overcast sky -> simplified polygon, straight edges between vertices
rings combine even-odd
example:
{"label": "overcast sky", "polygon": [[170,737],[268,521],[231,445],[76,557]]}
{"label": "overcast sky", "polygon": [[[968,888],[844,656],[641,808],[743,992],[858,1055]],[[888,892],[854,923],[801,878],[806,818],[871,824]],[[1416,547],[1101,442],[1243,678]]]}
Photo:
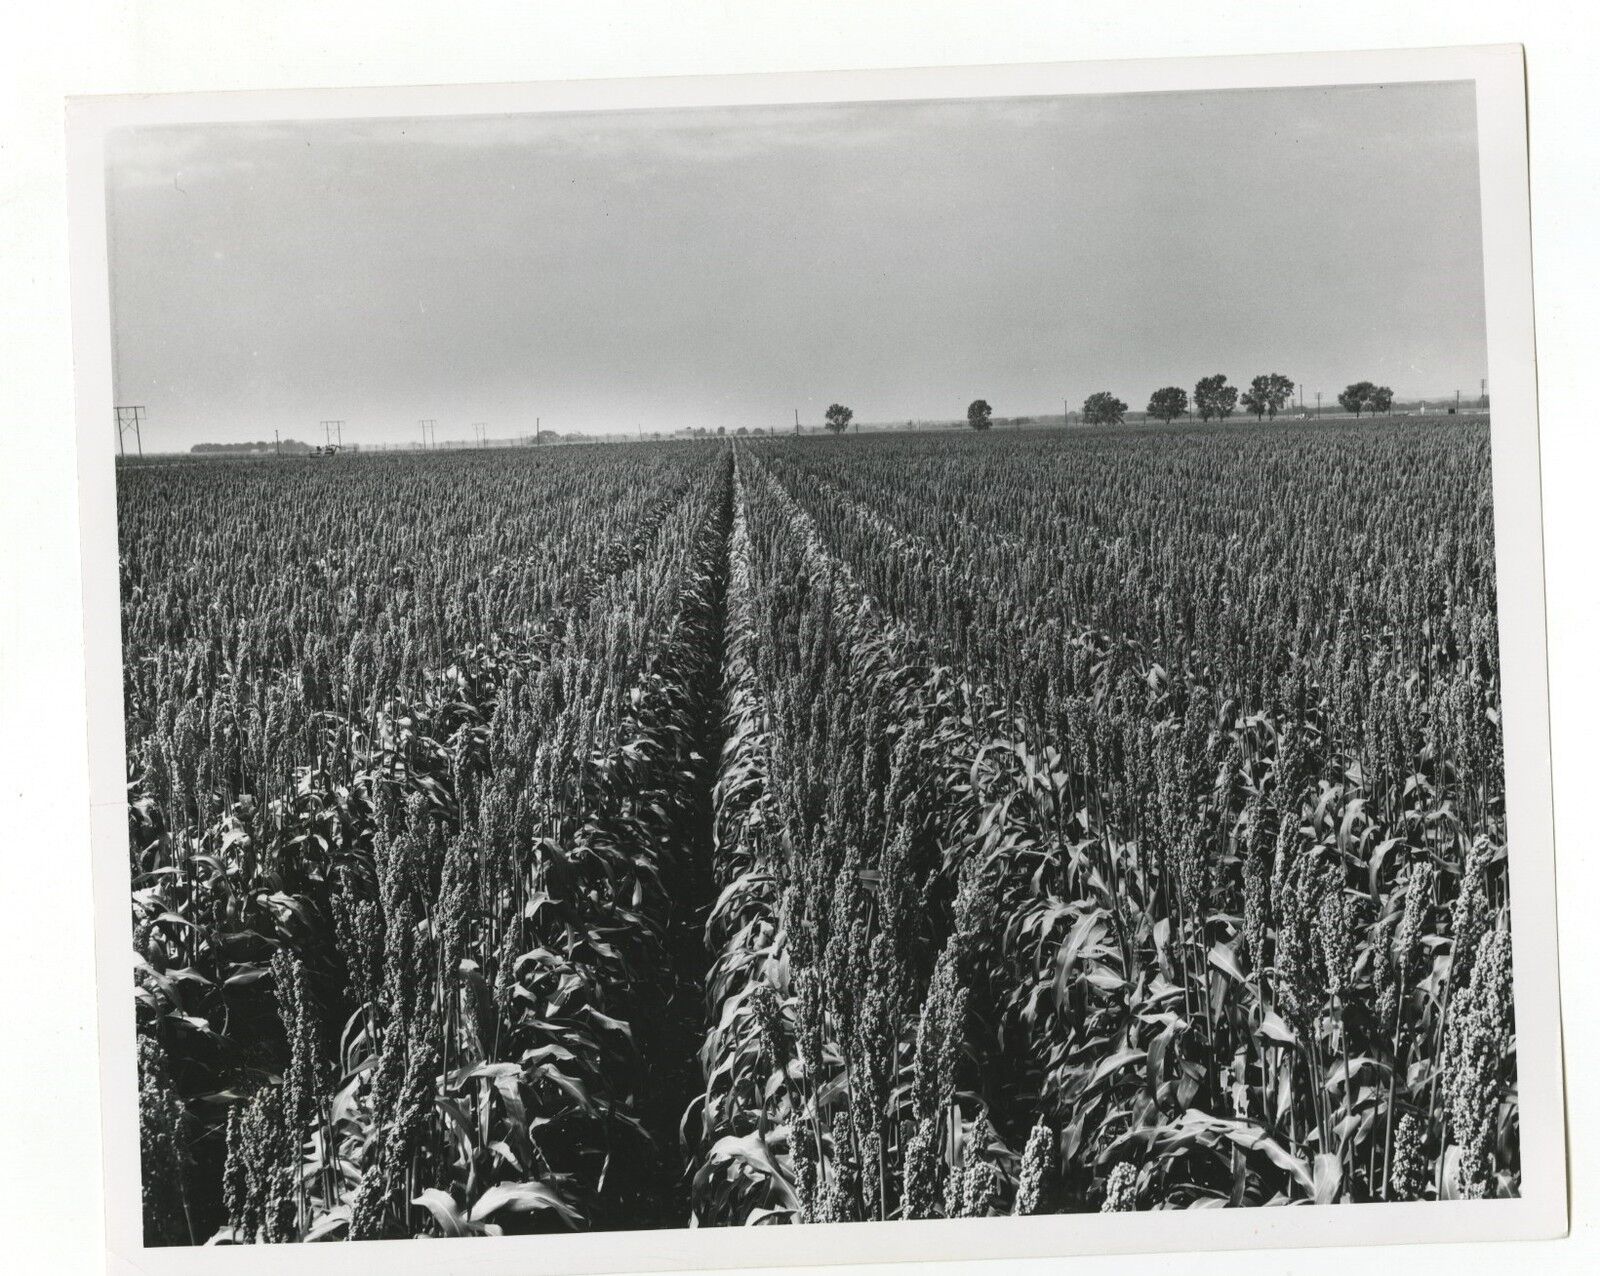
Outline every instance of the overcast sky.
{"label": "overcast sky", "polygon": [[812,423],[837,399],[868,421],[958,417],[980,395],[1002,416],[1052,412],[1105,388],[1142,410],[1151,390],[1221,370],[1241,385],[1257,372],[1278,370],[1329,398],[1351,380],[1374,379],[1404,396],[1476,391],[1486,363],[1474,104],[1470,84],[1006,100],[161,128],[118,133],[110,147],[109,195],[117,400],[148,405],[147,447],[184,450],[193,442],[317,436],[320,418],[344,418],[346,442],[415,440],[418,418],[436,418],[439,439],[530,432],[536,415],[554,430],[784,425],[796,407]]}

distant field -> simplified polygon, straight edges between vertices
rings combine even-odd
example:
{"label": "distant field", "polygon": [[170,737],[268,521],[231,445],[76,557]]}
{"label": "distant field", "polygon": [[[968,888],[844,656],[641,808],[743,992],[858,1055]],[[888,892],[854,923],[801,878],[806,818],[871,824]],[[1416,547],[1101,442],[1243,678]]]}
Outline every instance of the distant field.
{"label": "distant field", "polygon": [[154,1244],[428,1235],[1516,1195],[1520,1182],[1488,424],[1483,419],[1402,419],[795,437],[121,466],[119,475],[130,842],[147,1235]]}

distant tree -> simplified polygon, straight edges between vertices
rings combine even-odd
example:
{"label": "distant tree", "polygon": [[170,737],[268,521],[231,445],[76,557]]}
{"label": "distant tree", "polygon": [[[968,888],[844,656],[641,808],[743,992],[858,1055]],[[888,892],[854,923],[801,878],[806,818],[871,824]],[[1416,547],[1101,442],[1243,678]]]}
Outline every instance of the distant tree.
{"label": "distant tree", "polygon": [[1381,412],[1386,413],[1392,409],[1393,395],[1392,389],[1386,386],[1375,386],[1372,391],[1369,401],[1369,406],[1374,414]]}
{"label": "distant tree", "polygon": [[1361,381],[1347,386],[1345,390],[1338,395],[1338,401],[1343,408],[1359,417],[1363,408],[1370,407],[1377,388],[1371,381]]}
{"label": "distant tree", "polygon": [[985,399],[979,399],[972,402],[967,409],[967,422],[970,427],[976,430],[988,430],[992,423],[992,408]]}
{"label": "distant tree", "polygon": [[826,410],[826,428],[831,432],[837,434],[843,433],[848,427],[853,417],[853,411],[849,408],[835,402]]}
{"label": "distant tree", "polygon": [[726,426],[718,426],[716,432],[717,436],[726,436]]}
{"label": "distant tree", "polygon": [[1220,373],[1209,377],[1202,378],[1196,385],[1194,393],[1194,404],[1203,421],[1226,419],[1236,408],[1239,395],[1237,388],[1227,383],[1225,375]]}
{"label": "distant tree", "polygon": [[1164,423],[1170,423],[1173,419],[1186,413],[1188,406],[1188,395],[1181,387],[1169,386],[1157,390],[1152,395],[1147,408],[1148,415],[1160,418]]}
{"label": "distant tree", "polygon": [[1242,404],[1248,410],[1255,413],[1259,419],[1264,415],[1272,417],[1287,404],[1294,388],[1293,381],[1279,373],[1270,373],[1257,376],[1252,380],[1250,388],[1242,397]]}
{"label": "distant tree", "polygon": [[1084,402],[1082,411],[1085,423],[1090,424],[1114,425],[1123,423],[1123,415],[1129,406],[1108,392],[1102,391],[1090,395]]}
{"label": "distant tree", "polygon": [[746,426],[739,426],[735,432],[737,436],[747,436],[749,432]]}

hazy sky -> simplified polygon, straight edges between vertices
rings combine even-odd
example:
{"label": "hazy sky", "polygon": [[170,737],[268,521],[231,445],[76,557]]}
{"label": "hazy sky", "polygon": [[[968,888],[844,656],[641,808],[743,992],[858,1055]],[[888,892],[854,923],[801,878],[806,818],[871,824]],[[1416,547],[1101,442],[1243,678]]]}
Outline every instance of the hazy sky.
{"label": "hazy sky", "polygon": [[1238,383],[1272,369],[1331,395],[1354,379],[1388,383],[1401,396],[1476,390],[1486,364],[1474,103],[1470,84],[164,128],[119,133],[110,147],[109,202],[118,401],[148,404],[147,447],[316,434],[320,418],[344,418],[346,442],[415,440],[418,418],[435,418],[440,439],[530,432],[535,414],[556,431],[785,424],[796,406],[811,423],[836,399],[867,421],[959,416],[980,395],[1002,416],[1050,412],[1107,388],[1141,410],[1152,389],[1222,370]]}

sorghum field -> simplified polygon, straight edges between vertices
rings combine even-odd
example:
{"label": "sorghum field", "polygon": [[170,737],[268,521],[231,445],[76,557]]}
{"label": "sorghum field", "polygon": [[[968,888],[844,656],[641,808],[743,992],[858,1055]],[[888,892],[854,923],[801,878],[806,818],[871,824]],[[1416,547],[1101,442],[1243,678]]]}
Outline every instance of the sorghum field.
{"label": "sorghum field", "polygon": [[654,443],[434,454],[128,465],[119,472],[131,867],[147,1242],[252,1242],[1508,1196],[1520,1170],[1487,424],[1404,421]]}

